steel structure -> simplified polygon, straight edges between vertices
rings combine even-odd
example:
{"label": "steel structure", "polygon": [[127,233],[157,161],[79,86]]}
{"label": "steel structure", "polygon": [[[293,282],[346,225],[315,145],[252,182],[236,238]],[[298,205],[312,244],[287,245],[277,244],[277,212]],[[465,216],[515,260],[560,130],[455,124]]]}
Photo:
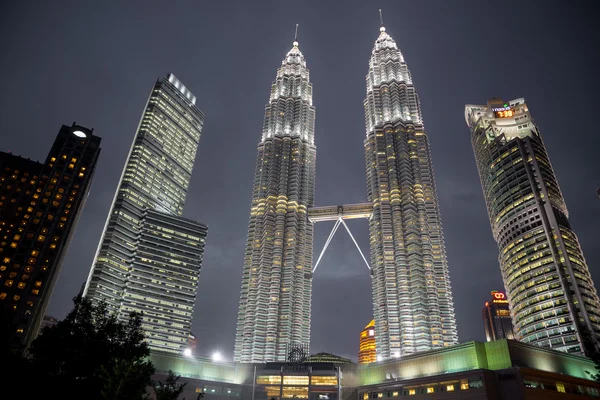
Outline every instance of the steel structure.
{"label": "steel structure", "polygon": [[235,361],[257,363],[286,360],[288,344],[308,346],[310,341],[310,315],[311,311],[313,227],[307,217],[307,210],[313,206],[316,157],[314,138],[315,110],[312,103],[312,87],[305,59],[295,39],[291,50],[286,55],[271,87],[270,99],[266,106],[262,136],[258,149],[247,242],[243,272],[234,354]]}
{"label": "steel structure", "polygon": [[367,95],[364,101],[366,124],[365,150],[367,175],[368,199],[373,205],[373,217],[369,220],[374,320],[376,327],[377,354],[383,359],[402,356],[458,343],[457,330],[441,220],[427,135],[424,129],[419,101],[408,67],[397,45],[382,24],[370,58],[366,83]]}
{"label": "steel structure", "polygon": [[465,120],[471,131],[471,139],[489,215],[493,235],[498,245],[500,266],[511,311],[515,333],[519,340],[568,352],[584,353],[583,343],[585,334],[600,335],[600,302],[576,235],[571,229],[568,219],[568,211],[539,131],[523,98],[507,102],[497,99],[490,100],[487,105],[466,105]]}

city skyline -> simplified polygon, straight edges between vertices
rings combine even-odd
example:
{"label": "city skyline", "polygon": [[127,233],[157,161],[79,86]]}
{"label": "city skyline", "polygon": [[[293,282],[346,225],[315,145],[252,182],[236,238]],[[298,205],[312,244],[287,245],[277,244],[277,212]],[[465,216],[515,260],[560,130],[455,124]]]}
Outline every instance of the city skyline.
{"label": "city skyline", "polygon": [[[171,51],[172,60],[161,60],[154,64],[130,60],[128,68],[109,62],[85,74],[68,65],[55,84],[98,89],[98,94],[89,89],[90,98],[84,102],[80,92],[71,100],[61,97],[49,107],[56,116],[42,113],[33,123],[49,127],[56,119],[73,119],[93,128],[110,144],[111,156],[99,161],[98,175],[102,174],[102,184],[96,181],[57,286],[62,293],[51,302],[51,310],[63,310],[63,317],[86,275],[97,240],[109,206],[103,191],[112,194],[119,178],[111,165],[122,165],[139,110],[140,99],[146,94],[148,80],[172,70],[203,99],[198,101],[213,125],[207,124],[197,162],[204,168],[214,166],[193,178],[185,216],[204,222],[211,226],[193,330],[199,340],[199,352],[207,354],[218,347],[231,358],[247,220],[247,209],[255,154],[256,134],[262,125],[261,111],[272,76],[272,68],[290,44],[295,23],[300,23],[299,39],[310,64],[319,116],[316,127],[320,158],[316,192],[317,204],[358,203],[364,201],[363,106],[365,65],[378,24],[377,7],[382,7],[395,38],[410,64],[413,78],[418,87],[432,147],[433,160],[444,224],[460,339],[482,338],[480,320],[472,317],[479,314],[481,296],[501,284],[495,246],[489,234],[489,225],[462,113],[464,104],[495,96],[513,98],[523,95],[536,110],[536,121],[541,128],[569,207],[574,230],[580,237],[583,249],[597,282],[599,254],[593,247],[598,224],[597,199],[592,177],[599,175],[589,151],[592,142],[580,129],[569,132],[569,137],[580,139],[578,145],[560,140],[562,133],[570,127],[566,117],[560,114],[562,97],[582,91],[590,103],[597,80],[586,81],[587,88],[575,77],[570,88],[560,88],[555,98],[546,100],[544,92],[564,62],[541,54],[558,36],[573,44],[580,40],[584,28],[570,32],[564,26],[545,37],[533,35],[534,27],[520,27],[533,36],[527,44],[537,50],[539,59],[526,59],[519,77],[509,84],[500,81],[504,64],[501,59],[495,66],[473,58],[458,64],[450,59],[469,56],[470,46],[487,42],[465,37],[466,33],[450,32],[439,46],[440,30],[455,26],[442,18],[446,8],[425,11],[409,3],[403,10],[389,4],[365,7],[343,20],[343,25],[351,25],[357,32],[350,32],[339,24],[324,22],[308,11],[286,17],[267,30],[278,34],[271,38],[263,28],[253,31],[236,16],[241,25],[235,36],[221,31],[227,49],[254,41],[252,59],[237,54],[213,67],[201,63],[215,52],[207,39],[201,39],[199,48],[208,53],[187,66]],[[355,358],[356,334],[371,317],[370,281],[360,258],[349,239],[337,235],[314,278],[312,348]],[[30,70],[15,71],[18,83],[33,74],[29,90],[36,94],[37,76],[55,69],[54,58],[33,66],[30,55],[1,68],[5,72],[23,63]],[[19,132],[19,137],[8,137],[1,148],[30,157],[27,147],[35,141],[32,131],[45,131],[40,128],[26,130],[7,124],[6,132]],[[405,27],[392,19],[408,10],[418,15],[438,19],[443,25],[420,37],[414,33],[419,25],[410,21]],[[57,31],[42,40],[46,49],[81,50],[81,39],[70,39],[71,32]],[[17,115],[18,106],[23,104],[15,82],[0,99],[5,110]],[[368,250],[368,236],[363,221],[351,226],[364,253]],[[582,76],[588,76],[592,55],[584,62],[568,63]],[[236,100],[219,93],[244,81],[243,89]],[[325,226],[315,231],[315,251],[319,250],[330,228]],[[219,72],[228,75],[232,82],[213,84],[210,78]],[[355,316],[354,330],[338,324]],[[223,307],[217,312],[209,308],[211,297]],[[340,46],[334,58],[324,51],[327,47]],[[476,275],[485,281],[469,284],[464,278]],[[43,22],[39,30],[51,25],[39,15],[31,21]],[[111,104],[97,97],[105,93],[113,93]],[[575,109],[582,121],[591,121],[590,115]],[[212,337],[207,322],[221,326]],[[491,55],[497,50],[492,42],[489,49],[476,51]],[[343,336],[340,340],[324,338],[332,331]],[[37,42],[25,35],[21,40],[30,47]],[[580,46],[563,50],[574,58]],[[472,19],[474,26],[466,31],[476,35],[479,22]],[[246,70],[240,71],[234,62],[243,60]],[[8,54],[17,55],[22,51],[10,46]],[[356,294],[342,306],[338,299]],[[464,225],[472,226],[475,234],[464,232]],[[112,81],[127,83],[120,88],[113,87]],[[464,90],[456,91],[456,82],[463,82]],[[565,148],[564,154],[556,155],[556,148]],[[225,15],[223,10],[214,10],[215,15]],[[239,185],[225,184],[235,178]],[[528,5],[521,13],[533,12]],[[454,43],[452,53],[444,50]],[[232,144],[231,135],[241,140]],[[500,15],[491,21],[499,25]],[[93,24],[94,32],[104,28]],[[433,65],[443,61],[444,69]],[[70,11],[86,14],[84,9]],[[238,33],[245,29],[247,38]],[[549,65],[550,58],[559,65]]]}

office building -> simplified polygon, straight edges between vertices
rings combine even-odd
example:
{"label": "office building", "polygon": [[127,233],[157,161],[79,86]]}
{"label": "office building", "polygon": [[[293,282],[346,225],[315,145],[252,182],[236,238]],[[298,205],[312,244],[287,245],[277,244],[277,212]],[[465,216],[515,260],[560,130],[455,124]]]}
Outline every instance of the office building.
{"label": "office building", "polygon": [[300,344],[308,348],[310,340],[310,315],[311,311],[313,227],[307,217],[307,210],[314,204],[316,148],[314,142],[315,109],[312,104],[312,87],[305,59],[299,48],[298,42],[294,40],[292,48],[286,55],[271,87],[270,98],[266,106],[262,135],[258,148],[246,249],[243,270],[234,355],[234,360],[242,362],[257,362],[282,361],[286,359],[288,344]]}
{"label": "office building", "polygon": [[373,320],[368,324],[367,324],[361,332],[360,337],[358,359],[358,364],[368,364],[377,361],[376,345],[375,336],[375,320]]}
{"label": "office building", "polygon": [[471,132],[471,139],[494,238],[498,245],[500,267],[512,316],[516,338],[521,341],[572,353],[584,353],[583,342],[586,335],[600,335],[600,302],[578,240],[569,223],[567,209],[541,135],[523,98],[507,101],[492,99],[485,105],[466,105],[465,118]]}
{"label": "office building", "polygon": [[207,230],[206,226],[182,217],[185,202],[204,121],[204,115],[196,105],[196,97],[171,73],[165,77],[158,79],[150,94],[128,156],[83,294],[94,302],[105,301],[111,311],[116,312],[121,321],[127,320],[131,312],[141,313],[147,341],[151,349],[179,353],[183,352],[187,345],[196,299],[197,288]]}
{"label": "office building", "polygon": [[424,127],[419,100],[406,61],[394,40],[382,25],[372,52],[366,82],[367,94],[364,103],[366,123],[365,153],[366,157],[368,200],[372,203],[373,213],[369,221],[374,320],[376,326],[375,337],[378,357],[385,359],[457,344],[458,338],[450,279],[428,137]]}
{"label": "office building", "polygon": [[502,339],[515,339],[513,331],[512,321],[508,301],[504,292],[496,291],[492,291],[490,300],[485,302],[482,314],[483,323],[487,342]]}
{"label": "office building", "polygon": [[43,164],[8,153],[0,152],[0,307],[2,315],[2,343],[17,351],[24,351],[37,335],[62,264],[89,191],[100,150],[101,139],[93,134],[91,129],[74,124],[70,126],[62,126]]}

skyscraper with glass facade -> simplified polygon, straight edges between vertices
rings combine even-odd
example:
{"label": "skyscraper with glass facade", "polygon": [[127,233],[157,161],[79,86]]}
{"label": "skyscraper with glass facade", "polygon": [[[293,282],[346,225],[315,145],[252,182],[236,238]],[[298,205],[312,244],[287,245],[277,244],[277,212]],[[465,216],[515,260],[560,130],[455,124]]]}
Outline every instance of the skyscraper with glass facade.
{"label": "skyscraper with glass facade", "polygon": [[566,206],[539,130],[532,120],[528,107],[522,97],[508,102],[498,99],[490,99],[486,105],[465,105],[465,119],[471,131],[471,140],[486,202],[493,235],[498,245],[500,267],[511,311],[515,333],[518,340],[563,351],[577,353],[583,352],[583,336],[589,334],[600,335],[600,302],[577,238],[570,225]]}
{"label": "skyscraper with glass facade", "polygon": [[181,217],[192,172],[205,115],[195,106],[196,98],[173,74],[158,79],[151,92],[129,154],[83,294],[95,302],[103,300],[124,321],[131,312],[143,312],[143,326],[150,349],[180,353],[186,347],[190,330],[207,229],[204,225]]}
{"label": "skyscraper with glass facade", "polygon": [[288,345],[299,344],[308,347],[310,339],[313,228],[307,217],[307,210],[314,204],[314,190],[316,151],[314,140],[315,109],[312,104],[312,88],[305,59],[298,46],[298,42],[294,41],[292,49],[286,55],[271,87],[270,99],[266,106],[262,136],[258,148],[247,242],[244,262],[234,355],[234,360],[241,362],[285,361]]}
{"label": "skyscraper with glass facade", "polygon": [[424,128],[419,101],[408,67],[396,43],[382,25],[371,55],[366,82],[367,95],[364,101],[366,124],[365,148],[367,177],[368,199],[373,205],[373,216],[369,221],[372,276],[373,308],[376,330],[377,355],[384,359],[442,347],[457,343],[458,339],[449,273],[428,138]]}

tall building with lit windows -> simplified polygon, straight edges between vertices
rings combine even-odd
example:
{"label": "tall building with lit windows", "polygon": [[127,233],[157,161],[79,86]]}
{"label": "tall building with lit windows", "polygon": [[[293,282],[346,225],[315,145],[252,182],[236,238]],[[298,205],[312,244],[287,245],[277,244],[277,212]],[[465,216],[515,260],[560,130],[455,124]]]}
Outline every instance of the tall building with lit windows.
{"label": "tall building with lit windows", "polygon": [[486,202],[493,235],[498,245],[500,267],[511,311],[515,333],[518,340],[571,353],[584,353],[582,337],[590,333],[600,337],[600,302],[577,238],[570,225],[566,206],[540,133],[523,98],[507,101],[492,99],[485,105],[465,105],[465,120],[471,131],[471,140]]}
{"label": "tall building with lit windows", "polygon": [[458,339],[451,286],[428,138],[423,123],[419,100],[406,61],[394,40],[383,26],[372,50],[366,82],[367,95],[364,103],[366,122],[366,138],[364,142],[366,159],[368,200],[373,203],[373,215],[369,222],[374,321],[377,328],[375,334],[378,358],[386,359],[456,344]]}
{"label": "tall building with lit windows", "polygon": [[375,321],[373,320],[368,324],[367,324],[361,332],[360,337],[358,359],[358,364],[368,364],[377,361],[376,347],[375,334]]}
{"label": "tall building with lit windows", "polygon": [[314,201],[316,152],[314,141],[315,110],[312,104],[312,88],[305,59],[298,46],[295,40],[292,48],[286,55],[271,87],[270,99],[266,106],[262,135],[258,148],[246,249],[244,262],[234,355],[234,361],[257,363],[286,360],[288,344],[300,344],[308,348],[310,340],[310,330],[313,228],[307,217],[307,209],[313,206]]}
{"label": "tall building with lit windows", "polygon": [[121,320],[126,320],[131,312],[141,312],[147,342],[152,350],[180,353],[186,348],[191,325],[207,230],[206,226],[182,217],[185,202],[204,121],[204,115],[195,104],[197,99],[172,73],[157,80],[150,94],[122,174],[83,294],[94,302],[105,301],[111,310],[117,313]]}
{"label": "tall building with lit windows", "polygon": [[492,291],[490,300],[485,302],[482,312],[482,318],[487,342],[503,339],[515,339],[509,305],[504,292],[498,291]]}
{"label": "tall building with lit windows", "polygon": [[44,163],[37,162],[8,153],[0,152],[0,336],[0,347],[21,351],[25,350],[37,335],[39,330],[64,258],[89,191],[100,150],[100,138],[92,134],[92,130],[75,124],[71,126],[62,126]]}

